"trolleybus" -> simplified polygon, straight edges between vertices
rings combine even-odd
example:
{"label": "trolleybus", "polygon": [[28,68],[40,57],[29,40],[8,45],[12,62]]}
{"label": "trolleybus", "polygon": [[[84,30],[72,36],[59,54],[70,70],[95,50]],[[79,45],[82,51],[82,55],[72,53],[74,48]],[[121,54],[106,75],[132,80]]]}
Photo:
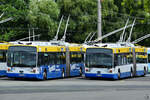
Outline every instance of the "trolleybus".
{"label": "trolleybus", "polygon": [[8,65],[7,72],[7,76],[11,78],[11,77],[16,78],[34,78],[42,80],[45,80],[51,78],[60,78],[72,76],[77,76],[81,75],[84,71],[84,48],[81,46],[55,46],[51,45],[49,46],[31,45],[13,45],[15,46],[10,46],[8,50],[7,65]]}
{"label": "trolleybus", "polygon": [[2,42],[1,44],[0,42],[0,76],[6,76],[7,65],[6,60],[6,55],[8,48],[10,45],[11,44]]}
{"label": "trolleybus", "polygon": [[150,73],[150,48],[147,48],[148,60],[148,73]]}
{"label": "trolleybus", "polygon": [[95,48],[91,47],[90,49],[90,47],[86,49],[85,70],[85,77],[91,78],[94,77],[108,78],[117,79],[128,77],[138,76],[142,76],[146,75],[148,67],[147,62],[147,50],[146,48],[134,47],[128,47],[112,48],[94,47]]}

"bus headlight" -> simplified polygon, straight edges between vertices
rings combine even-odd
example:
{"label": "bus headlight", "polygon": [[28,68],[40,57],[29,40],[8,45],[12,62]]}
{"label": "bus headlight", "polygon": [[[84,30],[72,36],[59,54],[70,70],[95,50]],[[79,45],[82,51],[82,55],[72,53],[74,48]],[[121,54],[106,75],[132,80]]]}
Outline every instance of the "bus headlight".
{"label": "bus headlight", "polygon": [[9,68],[6,70],[9,72],[12,70]]}
{"label": "bus headlight", "polygon": [[33,73],[36,73],[36,69],[33,69]]}
{"label": "bus headlight", "polygon": [[112,73],[113,72],[111,68],[109,71],[109,73]]}
{"label": "bus headlight", "polygon": [[87,68],[84,70],[87,72],[89,72],[89,69]]}
{"label": "bus headlight", "polygon": [[31,72],[36,73],[36,69],[34,67]]}

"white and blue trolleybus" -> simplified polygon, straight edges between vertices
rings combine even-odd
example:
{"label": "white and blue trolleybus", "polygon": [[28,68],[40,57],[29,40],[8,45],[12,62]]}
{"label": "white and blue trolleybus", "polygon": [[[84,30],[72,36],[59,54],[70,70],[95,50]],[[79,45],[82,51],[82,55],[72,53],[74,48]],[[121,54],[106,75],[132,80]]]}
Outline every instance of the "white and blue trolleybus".
{"label": "white and blue trolleybus", "polygon": [[137,76],[142,76],[146,75],[148,69],[147,60],[147,50],[146,48],[136,47],[124,47],[116,48],[92,47],[88,47],[90,48],[86,48],[85,66],[85,77],[90,78],[98,77],[105,78],[119,79],[121,78]]}

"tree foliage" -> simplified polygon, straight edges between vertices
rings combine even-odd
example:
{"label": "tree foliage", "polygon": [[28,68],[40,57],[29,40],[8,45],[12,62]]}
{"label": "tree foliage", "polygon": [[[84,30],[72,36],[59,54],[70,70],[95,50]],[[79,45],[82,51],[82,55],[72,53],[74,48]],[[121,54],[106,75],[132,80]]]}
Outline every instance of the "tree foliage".
{"label": "tree foliage", "polygon": [[56,3],[52,0],[30,0],[29,7],[28,15],[29,23],[31,26],[32,27],[39,27],[37,28],[48,30],[48,31],[49,32],[42,34],[44,39],[47,40],[51,38],[54,34],[56,32],[57,26],[57,20],[59,15],[59,11],[60,12]]}
{"label": "tree foliage", "polygon": [[[5,18],[13,17],[13,20],[2,24],[0,24],[0,30],[1,34],[0,36],[0,40],[9,41],[11,41],[26,37],[28,36],[28,29],[31,28],[36,28],[35,33],[36,34],[41,34],[41,36],[40,40],[49,40],[53,38],[56,33],[58,25],[62,15],[64,15],[64,19],[60,29],[59,38],[60,40],[64,32],[65,26],[67,18],[70,14],[70,19],[68,28],[67,33],[67,39],[66,41],[72,42],[83,43],[83,42],[87,35],[91,32],[97,32],[97,0],[0,0],[0,14],[4,12],[5,14],[0,20],[7,19]],[[132,39],[132,41],[144,35],[149,34],[150,28],[149,30],[150,24],[150,0],[101,0],[102,8],[102,33],[103,35],[122,27],[124,27],[126,22],[128,18],[130,19],[129,24],[133,24],[132,23],[135,17],[136,19],[136,24],[133,30]],[[114,35],[103,40],[103,42],[115,42],[119,40],[120,34],[123,32],[119,32]],[[139,43],[142,45],[149,45],[150,39],[147,39],[142,42]],[[131,29],[126,29],[127,34],[127,38]],[[98,37],[95,35],[94,39]]]}
{"label": "tree foliage", "polygon": [[16,29],[16,27],[21,28],[21,29],[25,27],[26,27],[27,19],[26,21],[27,10],[28,12],[27,6],[27,2],[26,2],[23,0],[1,0],[0,3],[0,14],[4,13],[4,14],[0,20],[2,20],[12,17],[13,19],[14,20],[4,23],[0,24],[0,30],[1,34],[0,39],[3,40],[8,41],[18,39],[20,37],[24,36],[23,34],[22,36],[20,35],[25,33],[24,30],[20,30]]}

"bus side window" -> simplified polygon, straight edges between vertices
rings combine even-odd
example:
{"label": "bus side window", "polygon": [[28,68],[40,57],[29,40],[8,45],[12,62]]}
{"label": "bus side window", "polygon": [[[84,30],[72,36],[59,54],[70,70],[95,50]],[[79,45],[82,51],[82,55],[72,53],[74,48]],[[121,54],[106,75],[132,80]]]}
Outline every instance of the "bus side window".
{"label": "bus side window", "polygon": [[61,64],[65,64],[66,62],[66,58],[65,60],[66,56],[65,53],[60,53],[60,62]]}
{"label": "bus side window", "polygon": [[56,53],[56,59],[55,60],[56,64],[61,64],[60,57],[60,53]]}
{"label": "bus side window", "polygon": [[127,59],[126,54],[123,55],[124,63],[122,64],[127,64]]}
{"label": "bus side window", "polygon": [[48,53],[44,53],[44,65],[48,65],[49,63],[49,57]]}
{"label": "bus side window", "polygon": [[71,64],[76,63],[74,62],[75,58],[76,55],[72,52],[70,52],[70,62]]}
{"label": "bus side window", "polygon": [[71,52],[70,54],[70,58],[71,64],[80,63],[84,61],[84,54],[83,54],[80,52]]}
{"label": "bus side window", "polygon": [[6,51],[0,51],[0,62],[6,62]]}
{"label": "bus side window", "polygon": [[80,52],[78,56],[78,60],[79,58],[78,63],[83,63],[84,59],[84,54]]}
{"label": "bus side window", "polygon": [[84,53],[81,53],[81,63],[84,63]]}
{"label": "bus side window", "polygon": [[118,58],[116,53],[114,56],[114,66],[117,66],[118,64]]}
{"label": "bus side window", "polygon": [[62,56],[63,64],[66,64],[66,55],[67,54],[63,53],[62,54],[63,58]]}
{"label": "bus side window", "polygon": [[118,61],[117,65],[121,65],[122,63],[121,55],[118,55],[117,59],[118,57]]}
{"label": "bus side window", "polygon": [[38,66],[41,67],[39,66],[44,65],[44,54],[42,53],[38,53]]}
{"label": "bus side window", "polygon": [[55,53],[49,53],[49,65],[54,64],[55,64]]}
{"label": "bus side window", "polygon": [[3,54],[4,56],[4,57],[3,61],[6,62],[6,56],[7,52],[5,50]]}
{"label": "bus side window", "polygon": [[129,64],[132,64],[133,62],[133,55],[131,54],[129,54],[128,61]]}

